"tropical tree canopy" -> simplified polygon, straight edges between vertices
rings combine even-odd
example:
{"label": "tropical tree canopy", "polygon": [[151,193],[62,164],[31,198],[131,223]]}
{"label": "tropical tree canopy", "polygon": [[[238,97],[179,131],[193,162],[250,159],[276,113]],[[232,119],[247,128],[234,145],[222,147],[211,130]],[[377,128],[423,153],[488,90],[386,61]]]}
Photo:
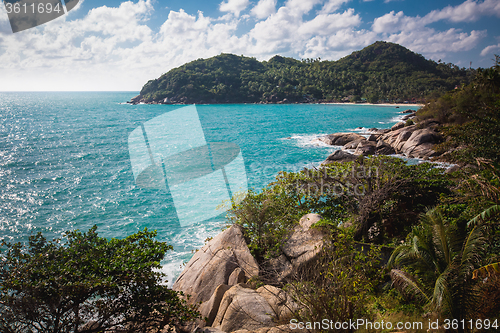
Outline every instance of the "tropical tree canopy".
{"label": "tropical tree canopy", "polygon": [[64,239],[47,240],[41,233],[30,237],[28,244],[2,244],[8,248],[0,255],[0,328],[1,333],[34,332],[40,333],[71,332],[89,333],[110,330],[118,332],[155,332],[163,329],[167,324],[170,329],[196,317],[197,313],[180,298],[178,293],[168,288],[164,283],[164,274],[160,272],[160,262],[171,246],[153,239],[157,234],[146,229],[122,239],[107,239],[99,237],[95,226],[87,232],[73,231],[67,233]]}

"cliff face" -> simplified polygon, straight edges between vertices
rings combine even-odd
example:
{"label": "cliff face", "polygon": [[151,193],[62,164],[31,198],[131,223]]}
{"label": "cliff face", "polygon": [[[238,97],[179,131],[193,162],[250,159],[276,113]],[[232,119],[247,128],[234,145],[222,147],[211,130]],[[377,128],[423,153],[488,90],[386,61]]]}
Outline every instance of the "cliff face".
{"label": "cliff face", "polygon": [[457,85],[468,81],[471,72],[450,64],[439,64],[396,44],[384,42],[377,42],[338,61],[322,61],[315,59],[300,60],[276,56],[267,61],[259,62],[254,58],[225,54],[207,59],[199,59],[171,70],[157,79],[151,80],[144,85],[139,96],[132,99],[131,103],[152,103],[161,104],[178,103],[182,104],[201,103],[271,103],[337,101],[356,101],[366,98],[369,102],[404,100],[419,100],[433,92],[452,89]]}

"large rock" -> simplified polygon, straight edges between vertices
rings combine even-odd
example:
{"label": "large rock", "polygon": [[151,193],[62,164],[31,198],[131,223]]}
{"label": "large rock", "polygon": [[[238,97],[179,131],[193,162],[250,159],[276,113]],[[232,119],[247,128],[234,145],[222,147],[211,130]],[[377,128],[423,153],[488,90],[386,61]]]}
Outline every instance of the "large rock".
{"label": "large rock", "polygon": [[218,312],[212,326],[226,332],[233,332],[241,329],[254,330],[264,327],[268,327],[273,326],[273,310],[264,297],[254,290],[246,287],[245,285],[239,284],[226,291],[220,304]]}
{"label": "large rock", "polygon": [[347,162],[356,160],[357,156],[345,151],[341,150],[337,150],[329,156],[327,158],[324,162],[324,164],[327,164],[335,162]]}
{"label": "large rock", "polygon": [[418,158],[426,160],[432,157],[439,156],[440,154],[433,149],[435,144],[431,143],[424,143],[414,147],[407,155],[409,157],[414,158]]}
{"label": "large rock", "polygon": [[207,326],[211,326],[216,318],[220,305],[224,295],[231,287],[227,285],[223,284],[218,286],[209,300],[201,304],[199,308],[200,313],[203,318],[207,318],[206,323]]}
{"label": "large rock", "polygon": [[406,125],[405,124],[404,122],[399,122],[397,123],[391,127],[391,130],[394,131],[398,129],[402,128]]}
{"label": "large rock", "polygon": [[400,119],[403,121],[407,121],[407,120],[415,118],[415,114],[409,114],[404,116]]}
{"label": "large rock", "polygon": [[344,145],[342,149],[356,149],[359,143],[367,140],[363,137],[359,139],[357,139],[348,143]]}
{"label": "large rock", "polygon": [[367,139],[362,136],[356,133],[333,133],[335,134],[331,134],[318,138],[322,141],[330,145],[343,146],[349,142],[361,139]]}
{"label": "large rock", "polygon": [[228,284],[231,275],[238,267],[242,270],[247,278],[259,275],[259,270],[258,265],[250,252],[244,239],[240,227],[234,225],[218,235],[196,252],[174,284],[173,289],[177,291],[181,291],[192,296],[189,300],[191,304],[208,301],[218,286],[222,284]]}
{"label": "large rock", "polygon": [[410,131],[411,132],[415,130],[417,126],[413,125],[412,126],[402,127],[396,130],[392,131],[389,132],[379,137],[379,140],[383,140],[387,143],[394,147],[394,144],[402,132]]}
{"label": "large rock", "polygon": [[[440,134],[432,130],[433,129],[423,128],[425,129],[415,130],[404,144],[401,149],[402,153],[410,157],[424,157],[432,153],[428,151],[432,149],[433,145],[437,143],[441,140]],[[420,149],[416,147],[421,146]]]}
{"label": "large rock", "polygon": [[198,328],[196,331],[196,333],[227,333],[217,328],[210,327],[206,327],[204,328]]}
{"label": "large rock", "polygon": [[323,233],[318,229],[310,227],[321,220],[321,216],[317,214],[307,214],[301,218],[298,225],[291,236],[285,243],[282,248],[283,254],[279,257],[271,260],[269,263],[271,274],[275,276],[278,282],[284,281],[298,272],[316,259],[318,254],[322,250],[323,244]]}
{"label": "large rock", "polygon": [[410,138],[412,134],[415,129],[415,127],[411,127],[413,128],[406,128],[401,131],[392,145],[394,149],[398,152],[399,152],[403,149],[402,148],[406,141]]}
{"label": "large rock", "polygon": [[277,321],[282,321],[288,319],[290,319],[298,308],[298,306],[288,294],[283,290],[279,288],[269,285],[258,287],[257,291],[268,303],[274,311],[274,316]]}
{"label": "large rock", "polygon": [[393,147],[382,140],[380,140],[377,142],[376,149],[376,153],[379,155],[391,155],[396,153],[394,148]]}
{"label": "large rock", "polygon": [[362,156],[374,155],[376,152],[376,142],[364,140],[366,141],[360,141],[354,152],[355,155],[364,155]]}

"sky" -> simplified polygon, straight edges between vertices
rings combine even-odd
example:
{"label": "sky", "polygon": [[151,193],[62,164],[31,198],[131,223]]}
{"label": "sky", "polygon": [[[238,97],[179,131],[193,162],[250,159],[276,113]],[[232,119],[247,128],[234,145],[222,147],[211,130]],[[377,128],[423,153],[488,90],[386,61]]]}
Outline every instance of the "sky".
{"label": "sky", "polygon": [[319,57],[323,60],[337,60],[380,40],[397,43],[432,60],[454,64],[463,67],[489,67],[493,64],[494,54],[500,54],[500,0],[470,0],[464,1],[416,0],[206,0],[202,1],[182,0],[136,0],[132,1],[80,0],[77,6],[65,15],[42,25],[12,34],[5,6],[0,5],[0,91],[139,91],[148,80],[156,78],[171,69],[193,60],[215,56],[221,53],[231,53],[266,60],[277,54],[298,59]]}

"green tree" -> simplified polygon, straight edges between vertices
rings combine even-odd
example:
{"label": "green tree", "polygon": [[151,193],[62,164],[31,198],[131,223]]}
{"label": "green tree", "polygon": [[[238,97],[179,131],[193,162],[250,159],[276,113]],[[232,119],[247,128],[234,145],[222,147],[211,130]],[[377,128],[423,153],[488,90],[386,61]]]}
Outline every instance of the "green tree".
{"label": "green tree", "polygon": [[99,237],[95,226],[87,232],[73,231],[67,233],[65,239],[48,240],[40,233],[30,237],[28,244],[2,244],[8,248],[0,255],[0,331],[4,333],[24,332],[51,333],[77,332],[85,333],[111,331],[122,332],[158,332],[167,325],[170,329],[198,316],[197,312],[163,283],[164,274],[160,272],[160,262],[171,247],[165,243],[154,240],[156,233],[145,230],[129,236],[124,239],[107,239]]}

